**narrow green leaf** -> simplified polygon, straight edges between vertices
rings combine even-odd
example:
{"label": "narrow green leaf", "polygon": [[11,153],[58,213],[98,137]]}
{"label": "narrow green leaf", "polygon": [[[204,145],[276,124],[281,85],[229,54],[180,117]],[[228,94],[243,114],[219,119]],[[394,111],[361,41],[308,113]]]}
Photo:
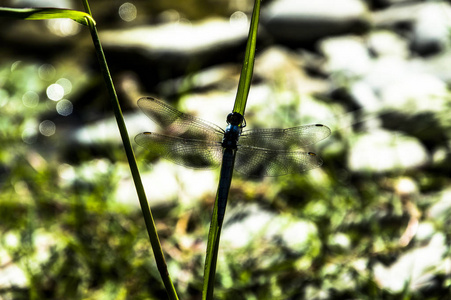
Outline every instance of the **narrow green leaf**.
{"label": "narrow green leaf", "polygon": [[233,111],[239,113],[244,116],[245,109],[250,88],[253,72],[258,28],[259,19],[260,11],[260,0],[255,0],[254,5],[250,28],[246,48],[245,56],[240,76],[239,84],[236,97],[234,106]]}
{"label": "narrow green leaf", "polygon": [[203,300],[209,299],[213,299],[213,295],[217,260],[220,238],[225,211],[227,203],[228,194],[232,179],[236,151],[230,151],[231,157],[225,154],[223,159],[229,162],[222,164],[218,188],[215,201],[210,228],[208,239],[206,260],[205,261],[203,292]]}
{"label": "narrow green leaf", "polygon": [[[143,216],[158,269],[169,298],[172,300],[178,300],[177,293],[170,277],[164,255],[158,235],[155,224],[146,196],[133,150],[127,130],[119,102],[109,70],[107,63],[96,28],[95,23],[91,21],[92,17],[86,19],[93,41],[100,66],[107,88],[122,140],[124,148],[128,161],[137,193]],[[88,1],[84,0],[83,3],[86,10],[90,12]]]}
{"label": "narrow green leaf", "polygon": [[88,14],[84,12],[73,10],[68,9],[50,8],[12,8],[0,7],[0,17],[9,17],[18,19],[29,20],[41,20],[61,18],[68,18],[73,20],[85,26],[88,26],[87,18],[90,19],[93,24],[95,24],[94,19]]}
{"label": "narrow green leaf", "polygon": [[215,277],[217,258],[219,246],[220,236],[222,224],[218,224],[218,194],[217,194],[213,210],[212,219],[210,225],[206,254],[205,266],[204,271],[203,294],[203,300],[208,299],[213,299],[213,293],[214,289]]}
{"label": "narrow green leaf", "polygon": [[[250,88],[253,71],[256,45],[260,8],[260,0],[255,0],[252,18],[247,43],[245,56],[241,72],[239,84],[235,101],[233,112],[237,112],[244,116],[245,108]],[[219,188],[216,196],[209,233],[208,240],[204,273],[203,292],[202,300],[206,300],[213,299],[215,278],[218,253],[219,248],[220,236],[222,228],[223,219],[219,220],[218,217]],[[221,167],[220,185],[221,186],[223,171]],[[230,182],[228,182],[227,192],[230,187]],[[230,174],[230,180],[232,178]]]}

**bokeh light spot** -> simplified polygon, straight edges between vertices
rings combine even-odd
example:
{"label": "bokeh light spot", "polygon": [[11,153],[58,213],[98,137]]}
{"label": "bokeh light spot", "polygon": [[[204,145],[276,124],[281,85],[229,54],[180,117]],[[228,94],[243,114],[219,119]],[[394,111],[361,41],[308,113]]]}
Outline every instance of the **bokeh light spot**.
{"label": "bokeh light spot", "polygon": [[74,169],[71,165],[65,163],[60,165],[59,164],[58,170],[59,176],[63,179],[67,181],[71,181],[76,179],[76,173]]}
{"label": "bokeh light spot", "polygon": [[47,88],[46,92],[47,96],[50,100],[57,101],[62,99],[64,95],[64,89],[61,85],[57,84],[52,84]]}
{"label": "bokeh light spot", "polygon": [[22,101],[25,106],[31,108],[33,108],[37,106],[39,102],[39,96],[36,92],[32,91],[27,91],[22,97]]}
{"label": "bokeh light spot", "polygon": [[76,34],[80,31],[81,25],[76,22],[74,22],[70,19],[50,19],[52,20],[47,20],[47,26],[49,29],[49,31],[58,36],[64,37],[71,36],[75,35]]}
{"label": "bokeh light spot", "polygon": [[157,16],[157,20],[161,23],[177,23],[179,22],[181,17],[180,16],[179,12],[173,9],[169,9],[162,12]]}
{"label": "bokeh light spot", "polygon": [[49,81],[53,79],[56,73],[56,69],[50,64],[43,64],[43,65],[39,67],[38,73],[39,77],[43,80],[47,80]]}
{"label": "bokeh light spot", "polygon": [[22,62],[23,61],[17,60],[19,61],[14,61],[16,62],[12,63],[11,68],[11,72],[13,72],[19,67]]}
{"label": "bokeh light spot", "polygon": [[0,107],[4,106],[9,100],[9,93],[4,89],[0,89]]}
{"label": "bokeh light spot", "polygon": [[240,28],[242,27],[246,27],[248,24],[248,18],[246,14],[240,11],[236,11],[230,16],[229,21],[231,26]]}
{"label": "bokeh light spot", "polygon": [[73,111],[73,106],[72,102],[66,99],[62,99],[64,100],[59,101],[56,106],[57,113],[63,116],[67,116],[71,114]]}
{"label": "bokeh light spot", "polygon": [[27,128],[25,129],[24,129],[21,135],[21,137],[24,143],[28,144],[32,144],[36,142],[37,138],[37,132],[35,128]]}
{"label": "bokeh light spot", "polygon": [[72,90],[72,83],[69,79],[65,78],[61,78],[56,81],[56,84],[58,84],[63,87],[64,91],[64,95],[65,95],[69,94]]}
{"label": "bokeh light spot", "polygon": [[127,2],[125,2],[119,7],[119,11],[118,12],[121,19],[127,22],[133,21],[137,16],[137,9],[135,5],[131,3]]}
{"label": "bokeh light spot", "polygon": [[400,178],[396,183],[395,187],[397,192],[401,195],[409,195],[413,194],[418,191],[417,185],[416,185],[415,181],[410,178]]}
{"label": "bokeh light spot", "polygon": [[5,245],[11,248],[14,248],[20,245],[20,240],[17,234],[12,232],[9,232],[5,234],[4,233],[4,237],[3,235]]}
{"label": "bokeh light spot", "polygon": [[44,120],[46,121],[41,122],[39,126],[39,130],[42,135],[46,136],[50,136],[56,133],[56,127],[55,123],[49,120]]}

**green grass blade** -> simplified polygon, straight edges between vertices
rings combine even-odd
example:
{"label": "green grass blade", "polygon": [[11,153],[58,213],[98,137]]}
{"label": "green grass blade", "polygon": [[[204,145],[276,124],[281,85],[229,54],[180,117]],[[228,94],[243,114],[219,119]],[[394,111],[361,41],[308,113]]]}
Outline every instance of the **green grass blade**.
{"label": "green grass blade", "polygon": [[61,18],[68,18],[73,20],[83,25],[88,26],[87,18],[88,20],[89,18],[91,23],[95,24],[94,19],[88,14],[84,12],[73,10],[68,9],[48,8],[12,8],[0,7],[0,17],[9,17],[18,19],[29,20],[41,20]]}
{"label": "green grass blade", "polygon": [[[124,147],[131,171],[133,180],[136,188],[141,208],[150,240],[157,266],[163,281],[166,290],[170,299],[178,299],[174,286],[168,272],[167,266],[159,239],[154,220],[149,207],[145,193],[133,150],[125,124],[120,106],[111,76],[108,67],[96,28],[94,23],[90,22],[91,19],[88,19],[88,27],[91,33],[95,48],[101,68],[102,73],[104,77],[110,97]],[[89,10],[89,6],[86,0],[84,0],[85,8]]]}
{"label": "green grass blade", "polygon": [[204,273],[203,294],[203,299],[213,299],[213,295],[217,260],[221,232],[222,228],[224,212],[221,215],[219,203],[220,203],[220,199],[226,199],[223,207],[226,208],[228,193],[230,188],[233,172],[233,168],[235,159],[236,151],[231,151],[231,156],[224,154],[224,160],[228,161],[228,163],[222,163],[218,188],[215,201],[209,233],[207,247]]}
{"label": "green grass blade", "polygon": [[[251,23],[248,38],[245,55],[240,77],[239,84],[235,101],[233,112],[237,112],[244,116],[245,108],[250,88],[253,71],[256,45],[260,8],[260,0],[255,0]],[[207,247],[204,273],[203,292],[203,300],[213,299],[214,285],[220,238],[223,220],[218,220],[218,202],[219,188],[216,196],[209,233]],[[221,182],[222,178],[222,169],[219,181]]]}
{"label": "green grass blade", "polygon": [[213,299],[213,295],[215,279],[216,267],[218,251],[219,247],[220,235],[222,227],[222,222],[218,225],[218,193],[215,200],[215,201],[209,233],[207,247],[205,265],[204,273],[203,292],[202,300],[209,299]]}
{"label": "green grass blade", "polygon": [[255,54],[256,45],[260,10],[260,0],[255,0],[254,5],[250,28],[246,48],[245,56],[240,76],[239,84],[234,105],[233,112],[237,112],[244,116],[245,110],[246,105],[252,79],[253,73]]}

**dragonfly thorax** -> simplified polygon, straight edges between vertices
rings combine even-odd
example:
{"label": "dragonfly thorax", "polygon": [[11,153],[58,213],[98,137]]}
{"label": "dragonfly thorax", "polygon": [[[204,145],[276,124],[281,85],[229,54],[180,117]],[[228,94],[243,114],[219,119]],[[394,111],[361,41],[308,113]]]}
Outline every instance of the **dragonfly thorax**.
{"label": "dragonfly thorax", "polygon": [[239,126],[230,124],[226,127],[224,134],[224,136],[222,142],[222,147],[225,148],[237,149],[237,144],[239,137],[241,133],[241,129]]}

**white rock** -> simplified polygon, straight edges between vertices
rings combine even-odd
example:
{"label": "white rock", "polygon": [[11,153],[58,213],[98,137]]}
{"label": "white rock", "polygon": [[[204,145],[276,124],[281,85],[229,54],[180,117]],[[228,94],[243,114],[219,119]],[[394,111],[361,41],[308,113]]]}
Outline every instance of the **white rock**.
{"label": "white rock", "polygon": [[442,257],[447,248],[445,245],[445,238],[442,233],[436,233],[428,245],[408,252],[400,257],[397,262],[392,265],[387,267],[379,263],[375,265],[374,270],[376,281],[380,287],[395,292],[400,292],[404,287],[407,282],[409,285],[409,291],[414,291],[420,288],[426,284],[432,279],[437,271],[444,268]]}
{"label": "white rock", "polygon": [[199,55],[227,45],[239,43],[247,38],[248,26],[235,26],[225,19],[209,19],[198,23],[190,24],[179,23],[154,26],[139,27],[122,30],[112,30],[101,32],[100,37],[105,47],[126,48],[134,48],[143,51],[149,55],[153,55],[169,53],[181,56]]}
{"label": "white rock", "polygon": [[247,212],[247,216],[241,221],[225,227],[222,234],[221,239],[223,243],[235,248],[243,247],[254,242],[256,238],[263,238],[267,240],[271,240],[276,236],[281,235],[282,239],[288,247],[291,247],[297,251],[300,251],[306,247],[310,237],[317,234],[316,226],[312,223],[307,221],[294,219],[288,216],[277,215],[261,209],[256,205],[249,205],[244,207],[240,206],[230,210],[226,219],[231,218],[238,209],[240,213]]}
{"label": "white rock", "polygon": [[418,13],[413,32],[414,34],[413,49],[421,53],[429,54],[431,52],[437,52],[443,48],[447,44],[449,44],[449,29],[451,26],[451,21],[450,16],[451,12],[451,8],[449,4],[444,2],[441,3],[437,2],[430,2],[423,5]]}
{"label": "white rock", "polygon": [[408,73],[387,85],[380,90],[381,98],[386,108],[391,108],[403,112],[413,113],[426,112],[440,112],[446,109],[448,100],[447,101],[448,93],[446,83],[445,83],[433,75],[417,73],[407,74]]}
{"label": "white rock", "polygon": [[354,171],[364,171],[383,172],[395,170],[402,168],[403,169],[412,168],[424,165],[428,162],[428,157],[427,152],[423,145],[415,138],[382,130],[372,131],[372,132],[358,137],[352,143],[348,158],[348,167]]}
{"label": "white rock", "polygon": [[371,87],[366,81],[361,80],[353,83],[350,87],[350,94],[353,98],[365,111],[370,112],[375,112],[381,109],[382,102]]}
{"label": "white rock", "polygon": [[441,191],[441,195],[439,196],[440,200],[430,207],[428,211],[428,217],[434,220],[436,219],[445,218],[445,219],[449,217],[448,213],[451,209],[451,189],[448,188],[448,189]]}
{"label": "white rock", "polygon": [[409,54],[408,41],[397,35],[391,31],[382,30],[370,33],[368,41],[369,46],[374,53],[379,56],[392,56],[404,58],[407,58]]}
{"label": "white rock", "polygon": [[[175,164],[162,158],[159,162],[154,163],[150,172],[141,172],[142,180],[147,197],[150,206],[161,205],[170,201],[187,208],[197,205],[196,201],[206,194],[211,194],[213,198],[216,191],[218,176],[214,176],[215,171],[217,175],[219,171],[205,170],[196,170],[183,167]],[[131,177],[125,177],[118,185],[115,198],[118,203],[128,204],[139,207],[139,203],[136,194],[134,185]]]}
{"label": "white rock", "polygon": [[371,65],[371,59],[367,47],[360,38],[349,36],[345,36],[343,37],[329,38],[321,41],[319,45],[320,51],[323,53],[327,60],[325,70],[331,73],[339,72],[344,74],[346,76],[360,76],[369,72]]}

